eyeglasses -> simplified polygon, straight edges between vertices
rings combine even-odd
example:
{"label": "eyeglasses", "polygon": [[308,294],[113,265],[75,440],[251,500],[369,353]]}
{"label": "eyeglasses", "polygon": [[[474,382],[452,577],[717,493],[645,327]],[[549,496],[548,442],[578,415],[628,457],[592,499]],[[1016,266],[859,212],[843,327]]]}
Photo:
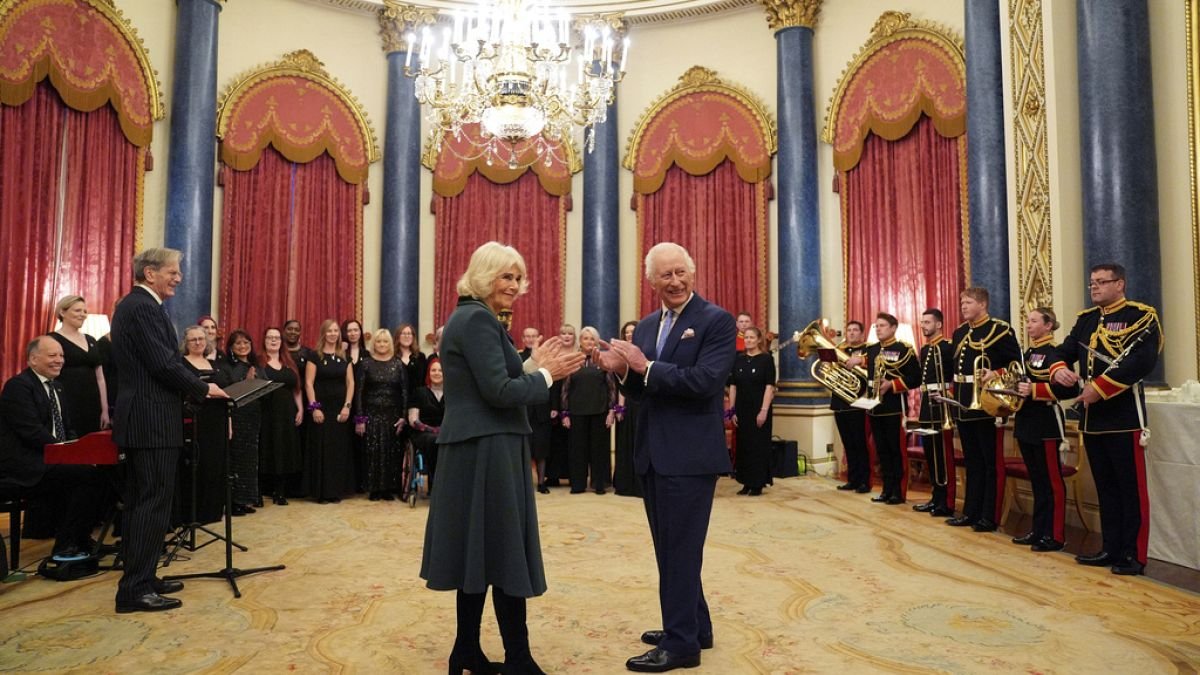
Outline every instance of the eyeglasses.
{"label": "eyeglasses", "polygon": [[202,336],[200,337],[192,337],[187,339],[187,342],[198,343],[206,342],[207,338]]}
{"label": "eyeglasses", "polygon": [[1099,288],[1104,285],[1105,285],[1119,281],[1119,279],[1100,279],[1096,280],[1090,280],[1087,284],[1087,288],[1092,289]]}

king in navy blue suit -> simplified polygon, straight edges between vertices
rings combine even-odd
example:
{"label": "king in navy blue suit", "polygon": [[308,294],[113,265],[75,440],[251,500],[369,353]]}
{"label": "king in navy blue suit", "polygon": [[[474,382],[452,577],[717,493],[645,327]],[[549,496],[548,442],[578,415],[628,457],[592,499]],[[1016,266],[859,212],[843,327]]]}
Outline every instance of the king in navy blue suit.
{"label": "king in navy blue suit", "polygon": [[662,307],[643,318],[635,328],[632,343],[616,341],[600,356],[603,367],[618,373],[624,393],[639,402],[634,451],[635,470],[642,481],[647,515],[658,566],[662,629],[644,632],[641,640],[656,647],[627,661],[626,668],[641,672],[661,672],[700,665],[700,649],[712,647],[713,628],[701,583],[703,551],[718,476],[731,470],[723,426],[723,390],[735,358],[736,327],[732,315],[692,291],[696,267],[686,250],[674,243],[659,243],[646,256],[646,275],[661,301]]}

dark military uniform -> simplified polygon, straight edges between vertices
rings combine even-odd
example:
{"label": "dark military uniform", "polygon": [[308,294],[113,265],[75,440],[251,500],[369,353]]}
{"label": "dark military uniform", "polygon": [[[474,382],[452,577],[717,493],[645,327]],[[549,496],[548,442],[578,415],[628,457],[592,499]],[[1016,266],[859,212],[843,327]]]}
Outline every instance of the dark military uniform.
{"label": "dark military uniform", "polygon": [[941,334],[921,348],[920,359],[922,374],[921,387],[922,395],[918,421],[920,427],[937,433],[921,436],[932,488],[932,496],[928,506],[917,509],[927,511],[936,516],[953,515],[956,503],[956,486],[952,428],[943,428],[949,412],[947,404],[937,402],[931,399],[933,395],[948,397],[952,394],[953,360],[953,344]]}
{"label": "dark military uniform", "polygon": [[973,323],[964,322],[953,333],[954,358],[953,365],[955,399],[964,407],[955,408],[955,417],[963,450],[966,478],[963,516],[947,522],[957,525],[971,525],[981,531],[995,530],[1000,519],[1001,500],[996,497],[1003,492],[1005,476],[1003,469],[1003,427],[998,427],[995,419],[982,410],[969,408],[975,397],[975,373],[977,357],[985,356],[988,362],[979,366],[1003,373],[1011,362],[1021,360],[1021,349],[1009,324],[1001,320],[986,316]]}
{"label": "dark military uniform", "polygon": [[878,396],[877,388],[884,380],[892,382],[892,390],[880,397],[881,402],[867,413],[883,480],[882,493],[874,500],[897,504],[906,500],[908,464],[903,442],[905,431],[905,404],[906,392],[920,384],[920,365],[911,346],[892,338],[869,346],[865,353],[868,369],[868,396]]}
{"label": "dark military uniform", "polygon": [[1030,344],[1024,355],[1025,369],[1031,385],[1030,396],[1014,416],[1014,435],[1029,475],[1034,501],[1033,526],[1028,538],[1037,550],[1059,550],[1065,540],[1065,485],[1063,480],[1059,449],[1064,436],[1064,416],[1058,401],[1074,397],[1077,393],[1076,388],[1059,385],[1050,381],[1050,368],[1057,358],[1057,350],[1053,343],[1053,335],[1048,335]]}
{"label": "dark military uniform", "polygon": [[[1156,309],[1147,305],[1123,299],[1107,307],[1095,307],[1080,313],[1075,325],[1058,350],[1059,362],[1050,366],[1051,373],[1078,363],[1080,376],[1090,381],[1102,398],[1084,409],[1080,425],[1099,500],[1104,552],[1117,564],[1146,563],[1149,525],[1149,502],[1147,493],[1144,450],[1147,430],[1144,397],[1141,382],[1156,365],[1164,341]],[[1115,365],[1110,365],[1085,350],[1084,344],[1116,361]]]}
{"label": "dark military uniform", "polygon": [[[830,408],[834,413],[834,418],[845,452],[847,464],[847,489],[855,489],[861,492],[869,491],[871,483],[871,469],[867,437],[868,424],[865,410],[853,406],[836,394],[832,394]],[[855,345],[844,342],[837,347],[850,356],[865,354],[867,347],[866,343]]]}

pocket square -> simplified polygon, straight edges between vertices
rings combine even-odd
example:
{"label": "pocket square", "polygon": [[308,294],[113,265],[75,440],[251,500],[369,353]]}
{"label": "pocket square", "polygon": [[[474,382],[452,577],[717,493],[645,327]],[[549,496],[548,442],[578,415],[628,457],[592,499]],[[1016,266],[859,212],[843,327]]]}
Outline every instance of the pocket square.
{"label": "pocket square", "polygon": [[682,334],[680,339],[683,340],[689,339],[695,337],[695,331],[691,328],[687,328]]}

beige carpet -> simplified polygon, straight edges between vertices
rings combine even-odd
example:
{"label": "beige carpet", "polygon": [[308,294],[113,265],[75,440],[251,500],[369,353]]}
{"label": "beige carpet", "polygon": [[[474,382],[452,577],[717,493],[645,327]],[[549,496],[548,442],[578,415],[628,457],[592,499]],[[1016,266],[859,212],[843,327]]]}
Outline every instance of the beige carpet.
{"label": "beige carpet", "polygon": [[[1144,578],[1116,578],[1106,569],[1078,567],[1067,554],[1032,554],[1000,535],[965,532],[903,507],[880,506],[834,490],[832,481],[814,477],[781,481],[762,498],[735,497],[733,481],[721,480],[707,547],[705,586],[715,622],[715,649],[703,652],[703,673],[1023,672],[1030,673],[1195,673],[1200,662],[1200,597]],[[239,568],[285,563],[287,570],[241,579],[244,597],[235,601],[224,580],[192,581],[180,595],[184,608],[164,614],[113,614],[114,573],[70,584],[31,579],[0,587],[0,670],[108,673],[270,672],[443,673],[453,636],[454,595],[425,590],[416,575],[427,507],[355,499],[334,506],[297,502],[236,520],[236,539],[252,548],[234,559]],[[589,494],[571,495],[560,489],[538,499],[550,591],[529,604],[535,655],[547,672],[620,673],[626,658],[642,651],[637,635],[659,625],[653,557],[639,499]],[[207,571],[223,567],[223,550],[211,545],[168,571]],[[484,620],[484,649],[497,660],[503,653],[489,604]]]}

